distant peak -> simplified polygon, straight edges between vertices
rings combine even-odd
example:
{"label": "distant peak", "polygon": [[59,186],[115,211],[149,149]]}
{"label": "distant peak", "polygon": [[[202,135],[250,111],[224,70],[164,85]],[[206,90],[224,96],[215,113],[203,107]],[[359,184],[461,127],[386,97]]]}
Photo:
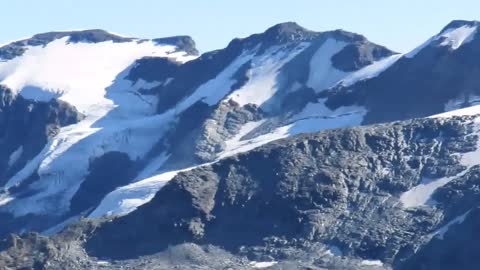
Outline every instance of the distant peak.
{"label": "distant peak", "polygon": [[271,27],[266,30],[266,33],[285,34],[292,34],[304,32],[311,32],[311,31],[299,25],[295,22],[283,22],[285,23],[280,23],[275,25]]}
{"label": "distant peak", "polygon": [[307,29],[301,26],[294,22],[286,22],[275,25],[264,32],[264,36],[269,40],[284,41],[291,41],[300,40],[312,37],[312,36],[318,34],[315,32]]}
{"label": "distant peak", "polygon": [[188,36],[172,36],[174,37],[170,37],[154,39],[153,41],[158,44],[167,44],[177,46],[178,50],[187,52],[187,53],[192,55],[196,55],[200,54],[196,47],[196,44],[192,37]]}
{"label": "distant peak", "polygon": [[[130,37],[126,37],[100,29],[89,29],[87,30],[59,31],[48,32],[37,34],[29,38],[13,42],[0,47],[0,60],[9,60],[22,55],[27,50],[28,46],[44,46],[56,40],[66,38],[67,38],[66,43],[98,43],[110,41],[116,43],[129,42],[136,41],[141,42],[149,40]],[[192,37],[186,36],[176,36],[174,37],[160,38],[151,40],[157,44],[166,44],[176,46],[178,50],[184,51],[192,55],[199,55]]]}
{"label": "distant peak", "polygon": [[456,20],[455,20],[451,22],[444,27],[441,32],[442,33],[450,29],[454,29],[459,28],[465,26],[471,27],[480,25],[480,22],[478,21],[457,20]]}
{"label": "distant peak", "polygon": [[41,42],[50,42],[54,40],[66,37],[69,37],[69,42],[75,43],[80,42],[89,42],[94,43],[107,41],[120,42],[127,42],[133,40],[133,38],[128,38],[113,34],[104,30],[98,29],[90,29],[88,30],[62,31],[58,32],[50,32],[38,34],[33,36],[30,40],[37,40]]}

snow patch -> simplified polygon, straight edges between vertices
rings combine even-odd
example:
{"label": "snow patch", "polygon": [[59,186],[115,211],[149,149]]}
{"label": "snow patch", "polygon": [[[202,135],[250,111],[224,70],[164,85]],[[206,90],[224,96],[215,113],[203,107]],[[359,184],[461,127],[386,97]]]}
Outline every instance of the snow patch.
{"label": "snow patch", "polygon": [[341,81],[339,84],[345,87],[350,86],[360,81],[373,78],[379,75],[399,60],[403,55],[398,53],[397,55],[393,55],[380,60],[373,63],[359,70],[354,72]]}
{"label": "snow patch", "polygon": [[251,66],[247,73],[248,82],[243,86],[229,95],[226,100],[230,99],[242,106],[249,104],[254,104],[260,106],[266,102],[275,94],[279,87],[278,86],[277,76],[281,67],[282,67],[307,47],[308,43],[302,43],[292,50],[279,46],[271,47],[264,55],[252,59]]}
{"label": "snow patch", "polygon": [[265,122],[265,120],[261,120],[259,121],[253,122],[249,122],[242,126],[240,130],[237,135],[236,135],[232,138],[226,141],[226,147],[223,151],[219,156],[218,159],[222,159],[229,156],[232,156],[238,153],[242,152],[243,149],[245,149],[245,144],[249,142],[249,140],[242,140],[242,138]]}
{"label": "snow patch", "polygon": [[331,59],[334,55],[341,51],[348,44],[344,42],[329,38],[322,45],[313,56],[310,63],[310,71],[307,83],[307,86],[312,88],[317,91],[321,91],[331,87],[338,83],[342,79],[346,77],[349,73],[334,68]]}
{"label": "snow patch", "polygon": [[379,260],[363,260],[360,264],[364,266],[382,266],[385,264]]}
{"label": "snow patch", "polygon": [[14,197],[13,197],[6,195],[1,195],[0,198],[0,206],[2,206],[6,205],[13,200],[14,200]]}
{"label": "snow patch", "polygon": [[277,264],[279,262],[274,261],[270,262],[261,262],[252,261],[249,265],[253,268],[258,269],[262,269],[271,267]]}
{"label": "snow patch", "polygon": [[133,211],[142,205],[150,201],[161,188],[178,174],[178,173],[194,169],[195,167],[185,169],[176,171],[170,171],[158,174],[123,187],[118,188],[106,196],[99,205],[89,216],[91,218],[96,218],[104,216],[111,216],[109,215],[121,216],[125,215]]}
{"label": "snow patch", "polygon": [[441,35],[441,37],[445,40],[439,45],[444,46],[449,46],[453,49],[455,50],[462,46],[462,45],[471,41],[472,41],[477,31],[477,26],[468,26],[467,25],[454,29],[449,29],[445,31]]}

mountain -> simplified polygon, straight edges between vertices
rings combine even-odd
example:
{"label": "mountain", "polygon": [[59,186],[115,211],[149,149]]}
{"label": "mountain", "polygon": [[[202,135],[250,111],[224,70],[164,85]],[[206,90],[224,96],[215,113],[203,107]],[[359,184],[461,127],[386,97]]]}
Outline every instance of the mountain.
{"label": "mountain", "polygon": [[478,74],[479,64],[474,59],[479,52],[480,36],[476,33],[480,22],[454,21],[446,26],[440,33],[434,36],[414,50],[399,57],[383,72],[378,76],[356,84],[346,83],[340,84],[329,92],[327,104],[333,108],[347,104],[366,106],[369,112],[365,115],[365,123],[371,123],[391,121],[416,117],[423,117],[478,104],[479,89]]}
{"label": "mountain", "polygon": [[[0,124],[2,131],[0,154],[0,236],[31,231],[42,232],[15,236],[0,244],[0,265],[78,269],[107,268],[154,268],[191,267],[244,269],[267,267],[294,269],[441,269],[453,265],[462,265],[464,269],[474,269],[476,258],[463,249],[447,249],[457,255],[439,257],[440,247],[459,246],[470,241],[475,229],[478,140],[477,72],[478,22],[454,21],[422,45],[409,53],[396,53],[359,35],[341,30],[314,32],[291,22],[276,25],[259,34],[231,41],[226,48],[198,55],[194,41],[185,35],[151,40],[123,37],[100,30],[44,33],[0,48]],[[465,227],[456,239],[457,224]]]}
{"label": "mountain", "polygon": [[[31,162],[12,171],[3,181],[4,188],[0,210],[5,213],[8,226],[3,226],[3,233],[9,233],[14,228],[44,230],[78,215],[97,217],[107,214],[126,214],[153,197],[156,191],[178,171],[251,149],[273,140],[305,132],[359,124],[363,113],[360,107],[347,107],[333,112],[316,101],[317,93],[332,85],[343,77],[393,53],[387,49],[369,42],[362,36],[342,31],[318,33],[307,30],[293,23],[286,23],[272,27],[263,33],[232,41],[225,49],[204,54],[196,59],[189,45],[194,43],[183,37],[149,40],[122,38],[95,30],[88,32],[42,34],[18,43],[29,48],[24,53],[3,63],[0,68],[4,85],[23,98],[40,102],[59,100],[71,105],[82,115],[82,120],[64,128],[47,142],[43,149],[22,158]],[[11,149],[4,156],[13,156],[19,150]]]}

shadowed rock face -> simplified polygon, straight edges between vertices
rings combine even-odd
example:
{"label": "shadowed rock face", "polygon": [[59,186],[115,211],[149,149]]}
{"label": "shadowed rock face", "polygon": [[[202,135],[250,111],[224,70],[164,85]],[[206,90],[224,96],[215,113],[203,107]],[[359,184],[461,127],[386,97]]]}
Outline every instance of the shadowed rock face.
{"label": "shadowed rock face", "polygon": [[[478,33],[473,39],[456,49],[441,45],[445,38],[441,37],[434,41],[411,57],[403,57],[377,77],[357,83],[349,87],[338,86],[324,93],[324,97],[328,98],[327,104],[331,109],[353,104],[366,107],[368,111],[363,123],[368,124],[410,119],[416,117],[424,117],[441,113],[447,110],[466,107],[478,104],[480,93],[480,64],[476,60],[480,54],[480,39]],[[479,22],[454,21],[445,28],[441,33],[453,27],[480,25]]]}
{"label": "shadowed rock face", "polygon": [[20,96],[15,96],[10,89],[0,86],[0,185],[4,184],[10,177],[43,149],[49,138],[55,136],[59,128],[76,123],[83,117],[76,109],[68,104],[61,101],[55,100],[48,102],[37,102],[25,99]]}
{"label": "shadowed rock face", "polygon": [[135,175],[134,162],[130,160],[127,154],[119,152],[109,152],[104,155],[96,159],[90,164],[89,173],[85,180],[80,186],[78,190],[73,197],[70,204],[70,215],[76,215],[84,211],[91,209],[99,204],[106,194],[112,191],[116,188],[128,184]]}
{"label": "shadowed rock face", "polygon": [[[449,120],[422,120],[344,130],[333,130],[314,135],[307,135],[273,143],[244,154],[207,166],[180,174],[159,192],[152,201],[131,214],[102,225],[87,243],[87,250],[93,255],[102,257],[129,258],[161,251],[172,245],[188,242],[217,245],[234,253],[247,254],[257,254],[254,247],[264,247],[263,252],[273,256],[286,256],[281,249],[301,243],[320,243],[337,246],[347,256],[381,260],[390,263],[401,263],[403,258],[411,255],[409,251],[421,247],[431,233],[447,222],[449,207],[457,208],[453,212],[461,212],[461,200],[456,200],[448,207],[403,209],[398,199],[401,194],[419,183],[423,177],[436,177],[453,176],[465,169],[454,154],[475,151],[477,138],[473,135],[468,118]],[[439,140],[443,141],[441,148],[432,148]],[[466,181],[463,176],[457,181]],[[123,249],[112,249],[119,246]]]}
{"label": "shadowed rock face", "polygon": [[[49,139],[56,135],[60,128],[80,121],[83,117],[76,109],[68,104],[61,101],[55,100],[48,102],[37,102],[25,99],[20,96],[14,95],[10,89],[0,86],[0,185],[4,184],[38,154],[39,154],[46,145]],[[47,228],[54,225],[47,217],[36,217],[29,215],[18,218],[14,217],[8,213],[0,213],[2,224],[0,228],[0,234],[2,237],[23,227],[26,229],[31,228]],[[11,188],[10,193],[14,196],[21,197],[32,192],[27,186],[36,180],[38,176],[35,172],[21,183],[21,185]]]}

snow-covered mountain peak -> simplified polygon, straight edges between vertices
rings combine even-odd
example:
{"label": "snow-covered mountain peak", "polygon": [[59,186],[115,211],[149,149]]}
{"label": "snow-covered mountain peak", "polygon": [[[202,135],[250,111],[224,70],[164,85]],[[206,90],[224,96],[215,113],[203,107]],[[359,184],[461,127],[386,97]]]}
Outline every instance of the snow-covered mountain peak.
{"label": "snow-covered mountain peak", "polygon": [[[12,43],[12,46],[22,46],[22,54],[0,63],[0,82],[26,98],[39,101],[47,101],[53,98],[58,98],[71,104],[81,111],[87,111],[92,104],[97,104],[104,99],[106,89],[116,78],[119,74],[131,65],[138,59],[148,56],[172,58],[179,62],[185,62],[196,57],[188,52],[181,51],[174,45],[169,45],[174,39],[156,40],[158,41],[130,39],[112,35],[100,30],[89,30],[91,31],[67,32],[54,32],[46,34],[36,35],[32,39],[18,43]],[[98,42],[79,42],[83,39],[95,40]],[[35,43],[42,39],[46,44]]]}
{"label": "snow-covered mountain peak", "polygon": [[294,22],[284,22],[286,23],[281,23],[273,26],[266,30],[263,35],[267,40],[278,41],[276,42],[297,41],[309,39],[318,36],[318,33],[307,29],[301,26]]}
{"label": "snow-covered mountain peak", "polygon": [[[0,46],[0,61],[6,61],[22,55],[31,47],[46,46],[50,43],[63,38],[68,43],[101,43],[105,42],[120,43],[136,42],[139,43],[148,42],[151,40],[124,36],[99,29],[91,29],[89,30],[59,31],[53,32],[49,32],[37,34],[29,38],[19,40]],[[185,51],[193,55],[197,55],[198,51],[195,47],[195,43],[191,37],[187,36],[177,36],[173,37],[154,39],[153,41],[158,44],[175,46],[179,50]]]}

